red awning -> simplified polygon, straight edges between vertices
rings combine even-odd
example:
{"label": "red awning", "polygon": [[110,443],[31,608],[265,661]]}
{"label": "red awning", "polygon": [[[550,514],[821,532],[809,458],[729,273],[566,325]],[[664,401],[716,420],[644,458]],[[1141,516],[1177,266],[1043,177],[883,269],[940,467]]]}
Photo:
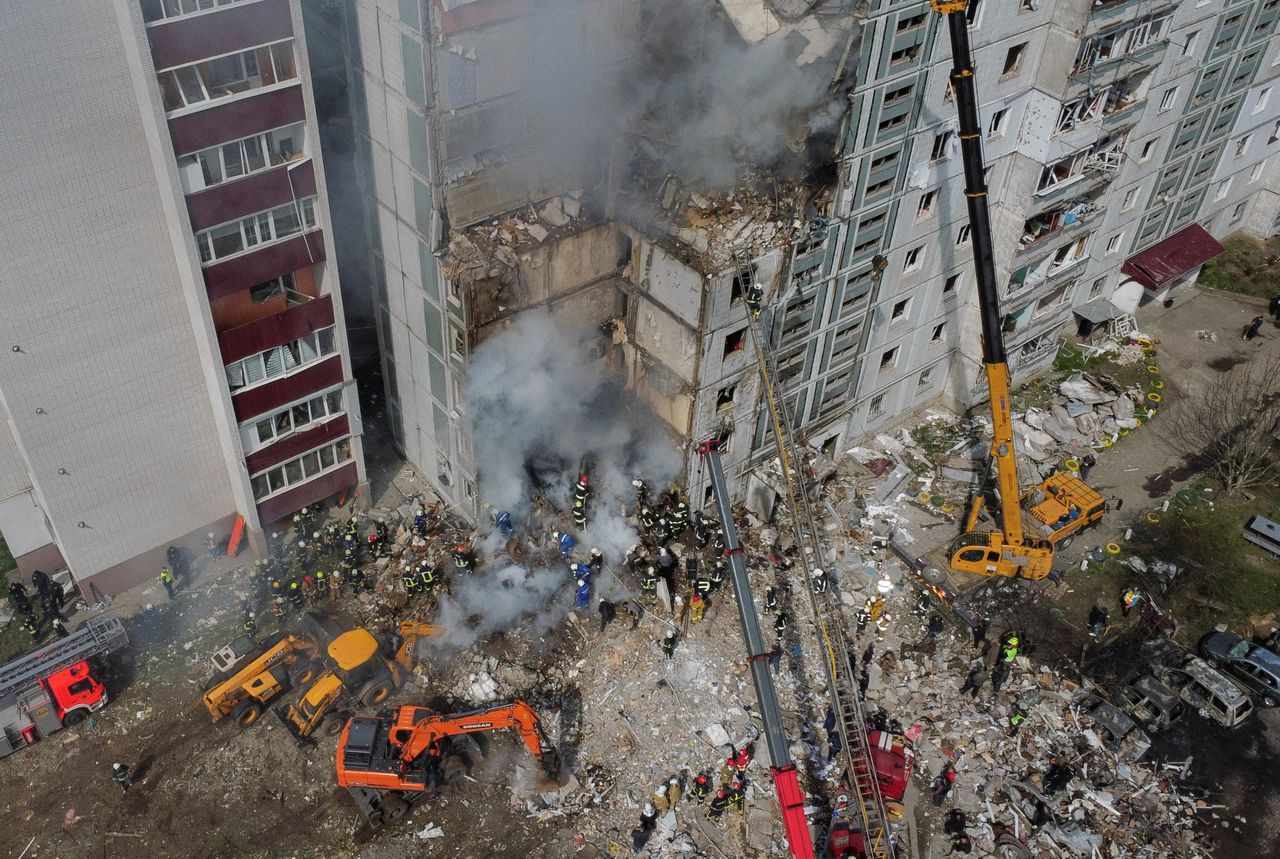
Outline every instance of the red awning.
{"label": "red awning", "polygon": [[1200,266],[1224,252],[1222,245],[1200,226],[1193,224],[1153,246],[1129,258],[1122,266],[1121,271],[1132,279],[1142,284],[1147,290],[1158,291],[1180,276]]}

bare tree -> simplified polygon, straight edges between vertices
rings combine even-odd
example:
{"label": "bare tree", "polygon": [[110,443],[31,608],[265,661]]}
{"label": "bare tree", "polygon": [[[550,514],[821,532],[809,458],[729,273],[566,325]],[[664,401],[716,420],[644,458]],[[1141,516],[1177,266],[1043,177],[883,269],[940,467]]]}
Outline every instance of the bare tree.
{"label": "bare tree", "polygon": [[1280,475],[1280,357],[1263,361],[1242,363],[1226,371],[1208,388],[1177,404],[1170,430],[1171,439],[1186,452],[1192,464],[1218,479],[1228,493],[1273,481]]}

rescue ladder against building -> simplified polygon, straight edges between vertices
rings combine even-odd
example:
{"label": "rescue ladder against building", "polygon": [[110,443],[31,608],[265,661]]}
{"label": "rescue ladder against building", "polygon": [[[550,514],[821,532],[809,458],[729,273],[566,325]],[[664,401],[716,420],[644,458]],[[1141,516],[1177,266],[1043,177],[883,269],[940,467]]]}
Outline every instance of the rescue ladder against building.
{"label": "rescue ladder against building", "polygon": [[805,811],[805,795],[799,784],[797,768],[791,759],[773,682],[767,661],[768,651],[764,646],[749,579],[732,512],[730,499],[717,447],[718,438],[699,443],[698,451],[707,465],[720,522],[724,532],[725,552],[730,568],[730,577],[748,651],[747,662],[755,689],[771,766],[771,772],[791,855],[795,859],[814,859],[815,853]]}
{"label": "rescue ladder against building", "polygon": [[[748,308],[748,321],[776,445],[797,544],[808,549],[799,553],[803,579],[798,588],[808,596],[824,651],[823,665],[832,694],[829,699],[840,738],[847,777],[853,796],[849,806],[859,844],[859,854],[870,859],[894,859],[896,849],[867,738],[865,718],[854,677],[850,651],[839,622],[828,624],[827,617],[839,618],[839,595],[829,589],[818,595],[810,585],[810,559],[823,557],[820,538],[806,490],[792,464],[792,454],[797,448],[785,402],[775,384],[776,363],[768,347],[769,341],[759,308]],[[718,505],[725,498],[721,519],[731,518],[722,472],[719,486],[712,481]],[[750,264],[735,255],[738,279],[745,283],[756,274]],[[718,454],[713,464],[720,471]],[[700,451],[713,445],[705,442]]]}

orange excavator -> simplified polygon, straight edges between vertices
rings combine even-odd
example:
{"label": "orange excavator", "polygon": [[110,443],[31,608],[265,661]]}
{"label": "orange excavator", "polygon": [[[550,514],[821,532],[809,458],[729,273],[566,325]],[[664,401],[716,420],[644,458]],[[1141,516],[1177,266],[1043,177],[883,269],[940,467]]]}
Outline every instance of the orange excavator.
{"label": "orange excavator", "polygon": [[337,752],[337,779],[340,786],[346,787],[373,828],[404,818],[412,803],[445,785],[458,781],[468,771],[468,758],[479,754],[479,747],[466,735],[513,728],[534,758],[541,763],[548,781],[555,781],[559,771],[559,756],[543,731],[536,713],[527,703],[519,700],[459,714],[440,715],[423,706],[401,705],[388,716],[355,716],[349,720],[340,735]]}

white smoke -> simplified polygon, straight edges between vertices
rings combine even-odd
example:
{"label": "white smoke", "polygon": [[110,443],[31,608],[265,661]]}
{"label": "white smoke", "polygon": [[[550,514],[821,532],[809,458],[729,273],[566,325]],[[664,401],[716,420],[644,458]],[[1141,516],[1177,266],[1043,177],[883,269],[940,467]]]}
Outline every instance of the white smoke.
{"label": "white smoke", "polygon": [[467,648],[484,638],[524,621],[535,640],[558,626],[573,605],[573,583],[565,567],[530,569],[509,563],[484,566],[471,575],[455,577],[452,593],[442,597],[435,622],[446,627],[447,633],[433,639],[433,646],[447,648]]}

